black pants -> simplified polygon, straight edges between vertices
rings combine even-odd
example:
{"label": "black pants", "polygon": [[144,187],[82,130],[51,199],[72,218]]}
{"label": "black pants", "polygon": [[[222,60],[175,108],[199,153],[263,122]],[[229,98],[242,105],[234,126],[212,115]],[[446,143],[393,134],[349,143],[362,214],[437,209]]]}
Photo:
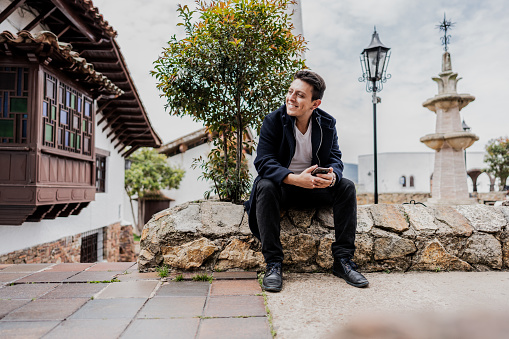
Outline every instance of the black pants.
{"label": "black pants", "polygon": [[256,216],[262,244],[262,250],[266,263],[275,262],[282,262],[284,258],[280,237],[280,210],[292,207],[299,208],[322,207],[332,206],[334,219],[335,239],[331,247],[334,258],[353,257],[355,249],[355,235],[357,223],[357,206],[355,185],[352,181],[344,178],[334,187],[319,189],[308,189],[286,184],[279,185],[268,179],[261,179],[256,185]]}

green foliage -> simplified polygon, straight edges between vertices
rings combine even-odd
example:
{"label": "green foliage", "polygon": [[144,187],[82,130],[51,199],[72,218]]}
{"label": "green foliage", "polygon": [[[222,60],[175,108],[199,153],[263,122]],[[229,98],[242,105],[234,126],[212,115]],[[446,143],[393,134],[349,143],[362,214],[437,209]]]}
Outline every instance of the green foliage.
{"label": "green foliage", "polygon": [[158,271],[158,275],[162,278],[167,277],[169,272],[169,267],[165,265],[157,267],[156,268],[157,273]]}
{"label": "green foliage", "polygon": [[[217,193],[224,199],[239,203],[250,185],[241,184],[246,178],[242,174],[243,148],[242,135],[249,128],[259,130],[264,117],[282,103],[287,88],[295,72],[305,67],[301,55],[306,50],[303,36],[294,36],[291,31],[293,27],[290,14],[285,11],[294,0],[225,0],[207,2],[197,1],[198,10],[192,11],[186,5],[178,9],[186,35],[184,39],[171,38],[159,59],[155,61],[153,74],[157,80],[157,87],[167,99],[166,108],[175,116],[190,116],[196,121],[201,121],[222,140],[218,145],[222,156],[223,166],[217,166],[221,158],[214,154],[210,156],[214,162],[204,170],[217,172],[205,174],[213,179]],[[224,182],[216,181],[219,167],[223,167]],[[232,156],[235,161],[234,172],[230,171]]]}
{"label": "green foliage", "polygon": [[[212,193],[217,193],[220,199],[224,201],[231,201],[238,191],[241,199],[246,199],[251,185],[251,175],[249,172],[247,160],[244,156],[242,160],[239,179],[235,173],[236,163],[236,149],[230,145],[230,151],[227,155],[227,163],[226,167],[224,161],[225,155],[224,148],[224,141],[220,139],[216,139],[214,143],[215,146],[208,155],[206,161],[201,156],[193,161],[192,168],[200,167],[203,171],[200,177],[202,179],[211,181],[215,185],[203,194],[206,199],[210,198]],[[245,149],[252,146],[246,144]]]}
{"label": "green foliage", "polygon": [[486,153],[484,161],[488,166],[486,172],[491,174],[500,179],[500,185],[499,189],[500,191],[504,190],[509,173],[509,137],[501,137],[499,138],[490,140],[486,146]]}
{"label": "green foliage", "polygon": [[133,153],[129,159],[132,161],[131,168],[125,172],[125,187],[129,197],[136,195],[142,199],[147,193],[154,192],[163,188],[169,189],[174,188],[178,188],[184,174],[182,169],[173,168],[167,164],[165,156],[150,148],[142,148]]}
{"label": "green foliage", "polygon": [[173,279],[174,281],[179,282],[184,280],[183,274],[180,274],[178,275]]}
{"label": "green foliage", "polygon": [[212,283],[213,277],[212,275],[202,274],[198,274],[192,277],[193,282],[194,281],[209,281],[207,282]]}

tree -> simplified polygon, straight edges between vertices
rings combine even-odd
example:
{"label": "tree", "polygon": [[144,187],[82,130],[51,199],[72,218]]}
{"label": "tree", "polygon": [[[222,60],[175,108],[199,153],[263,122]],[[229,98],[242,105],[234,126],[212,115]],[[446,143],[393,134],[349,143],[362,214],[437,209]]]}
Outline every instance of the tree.
{"label": "tree", "polygon": [[[241,179],[243,152],[242,134],[250,127],[258,131],[265,115],[280,105],[295,72],[305,67],[301,56],[305,49],[306,42],[302,36],[294,36],[291,31],[293,27],[291,20],[292,14],[287,12],[288,5],[295,3],[295,0],[226,0],[222,1],[196,1],[197,10],[193,11],[186,6],[179,7],[178,12],[183,21],[180,25],[185,28],[186,38],[179,40],[174,35],[159,58],[155,61],[153,74],[158,82],[157,87],[167,99],[165,108],[170,110],[171,114],[178,116],[191,116],[196,121],[202,121],[211,131],[216,132],[215,144],[220,150],[223,160],[222,172],[227,189],[220,194],[224,200],[231,200],[238,204],[246,192]],[[229,158],[233,155],[235,162],[234,172],[228,169]],[[198,17],[196,23],[191,22],[194,16]],[[217,155],[211,154],[208,161]]]}
{"label": "tree", "polygon": [[125,175],[125,189],[130,199],[132,214],[139,235],[142,229],[141,220],[135,218],[132,200],[132,196],[138,196],[138,205],[140,207],[145,196],[161,189],[167,189],[178,188],[185,172],[181,169],[173,168],[167,164],[165,156],[150,148],[141,148],[133,153],[129,159],[132,163],[130,169],[126,170]]}
{"label": "tree", "polygon": [[485,163],[487,163],[488,167],[486,171],[491,174],[500,179],[500,184],[499,189],[501,192],[505,188],[507,179],[509,176],[509,137],[501,137],[499,138],[490,140],[486,146],[486,154],[484,158]]}

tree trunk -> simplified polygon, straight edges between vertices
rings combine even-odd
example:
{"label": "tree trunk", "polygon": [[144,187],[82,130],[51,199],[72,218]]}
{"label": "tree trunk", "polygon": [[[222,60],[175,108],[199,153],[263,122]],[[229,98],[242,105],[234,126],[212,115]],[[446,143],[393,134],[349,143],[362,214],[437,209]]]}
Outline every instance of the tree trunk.
{"label": "tree trunk", "polygon": [[138,197],[138,218],[137,229],[140,235],[142,234],[142,232],[144,225],[144,201],[142,198]]}
{"label": "tree trunk", "polygon": [[[138,227],[138,222],[135,216],[133,204],[131,196],[128,194],[129,199],[130,201],[130,205],[133,219],[133,223],[134,229],[135,230],[137,235],[141,236],[141,232],[139,232]],[[128,193],[127,191],[127,187],[126,190],[127,194]]]}
{"label": "tree trunk", "polygon": [[235,172],[236,178],[235,200],[234,203],[239,204],[241,200],[241,191],[240,187],[241,177],[240,172],[241,174],[242,152],[243,147],[242,132],[242,118],[240,112],[237,112],[237,119],[236,152],[236,168]]}

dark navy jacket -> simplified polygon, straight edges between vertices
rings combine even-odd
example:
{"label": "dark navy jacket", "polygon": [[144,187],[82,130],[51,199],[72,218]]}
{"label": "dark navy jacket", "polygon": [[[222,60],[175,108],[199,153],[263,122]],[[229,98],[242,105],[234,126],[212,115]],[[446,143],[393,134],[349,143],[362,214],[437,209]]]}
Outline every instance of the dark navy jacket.
{"label": "dark navy jacket", "polygon": [[[249,216],[249,226],[254,235],[259,238],[259,232],[256,220],[256,185],[261,178],[269,179],[276,183],[281,184],[286,176],[292,172],[288,168],[294,155],[296,144],[294,132],[295,118],[287,114],[286,104],[265,117],[260,134],[256,158],[254,162],[258,175],[254,182],[250,198],[244,205]],[[332,167],[334,172],[337,176],[336,184],[341,180],[344,166],[341,158],[342,154],[338,145],[337,131],[335,127],[336,121],[333,117],[318,107],[312,114],[312,162],[309,166],[317,164],[321,167]]]}

